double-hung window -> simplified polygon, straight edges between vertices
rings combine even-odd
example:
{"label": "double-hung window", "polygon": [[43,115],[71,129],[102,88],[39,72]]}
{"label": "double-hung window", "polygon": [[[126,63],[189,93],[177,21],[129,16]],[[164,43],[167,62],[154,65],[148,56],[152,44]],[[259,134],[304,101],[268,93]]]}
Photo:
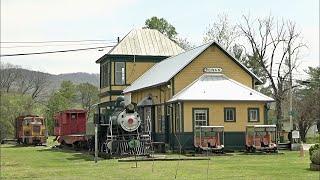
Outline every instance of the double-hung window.
{"label": "double-hung window", "polygon": [[259,120],[259,108],[248,108],[248,122],[259,122],[260,118]]}
{"label": "double-hung window", "polygon": [[125,62],[115,62],[115,85],[125,85]]}
{"label": "double-hung window", "polygon": [[207,126],[208,124],[208,109],[195,109],[193,110],[194,116],[194,125],[197,126]]}
{"label": "double-hung window", "polygon": [[224,108],[224,121],[227,122],[235,122],[236,120],[236,108]]}

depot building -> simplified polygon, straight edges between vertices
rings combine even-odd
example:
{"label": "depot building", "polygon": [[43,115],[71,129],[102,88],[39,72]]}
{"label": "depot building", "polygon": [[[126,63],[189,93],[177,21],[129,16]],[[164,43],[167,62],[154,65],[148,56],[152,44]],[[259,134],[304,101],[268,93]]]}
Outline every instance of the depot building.
{"label": "depot building", "polygon": [[[225,134],[224,138],[225,148],[230,149],[239,149],[244,148],[246,125],[266,124],[268,116],[268,103],[274,100],[254,90],[256,85],[263,83],[260,79],[216,42],[211,42],[192,49],[187,51],[178,48],[176,44],[166,39],[167,44],[162,43],[161,50],[154,41],[145,41],[143,37],[147,30],[141,29],[138,34],[136,41],[140,43],[131,44],[130,48],[134,47],[139,50],[139,44],[149,48],[143,54],[135,55],[137,50],[132,50],[130,54],[122,54],[110,55],[118,48],[116,47],[103,57],[98,60],[101,65],[108,64],[108,69],[111,73],[101,78],[108,78],[108,87],[101,88],[101,95],[110,95],[107,97],[101,97],[102,103],[106,107],[114,102],[112,95],[116,95],[110,89],[115,86],[114,82],[118,79],[123,82],[122,89],[117,89],[117,95],[123,94],[128,102],[137,104],[141,118],[144,122],[151,121],[152,128],[152,139],[156,142],[163,142],[173,149],[177,149],[179,142],[182,146],[182,149],[193,149],[194,126],[224,126]],[[123,70],[119,70],[118,77],[116,72],[117,62],[125,62]],[[122,41],[134,42],[135,36],[129,34]],[[132,68],[141,69],[138,73],[128,77],[128,73],[132,73]],[[165,39],[162,35],[152,32],[155,35]],[[126,78],[131,78],[130,83],[126,84]],[[169,44],[171,47],[164,47]],[[126,40],[129,36],[131,40]],[[118,47],[122,47],[120,42]]]}

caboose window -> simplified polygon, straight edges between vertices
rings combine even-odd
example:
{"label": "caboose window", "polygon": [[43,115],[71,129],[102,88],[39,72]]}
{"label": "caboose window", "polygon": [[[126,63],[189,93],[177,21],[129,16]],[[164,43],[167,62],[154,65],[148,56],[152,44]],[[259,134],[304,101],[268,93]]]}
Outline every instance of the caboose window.
{"label": "caboose window", "polygon": [[124,85],[125,83],[125,62],[115,62],[115,85]]}

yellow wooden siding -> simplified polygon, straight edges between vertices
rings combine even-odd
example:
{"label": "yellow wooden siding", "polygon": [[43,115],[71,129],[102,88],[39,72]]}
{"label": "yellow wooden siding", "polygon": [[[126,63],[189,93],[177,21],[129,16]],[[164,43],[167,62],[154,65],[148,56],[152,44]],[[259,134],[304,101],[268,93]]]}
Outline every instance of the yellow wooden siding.
{"label": "yellow wooden siding", "polygon": [[[155,64],[154,62],[135,62],[137,63],[131,62],[126,62],[126,84],[130,84],[138,78]],[[114,63],[116,62],[111,62],[111,81],[112,87],[111,85],[111,90],[123,90],[128,86],[123,85],[117,86],[118,85],[114,85]],[[110,97],[109,96],[105,96],[100,98],[100,102],[108,102],[110,101]],[[100,89],[100,93],[104,93],[110,90],[110,88],[109,86]],[[117,96],[112,96],[111,101],[115,100]]]}
{"label": "yellow wooden siding", "polygon": [[148,70],[156,63],[152,62],[137,62],[135,63],[131,62],[127,62],[126,65],[126,80],[127,84],[130,84],[137,79]]}
{"label": "yellow wooden siding", "polygon": [[244,70],[225,54],[225,53],[215,46],[211,46],[206,50],[198,57],[191,62],[190,64],[177,74],[174,78],[174,88],[175,94],[177,93],[194,81],[198,78],[203,74],[204,74],[203,69],[206,67],[217,67],[222,68],[222,73],[228,77],[249,87],[252,88],[252,77]]}
{"label": "yellow wooden siding", "polygon": [[103,92],[109,91],[110,87],[108,85],[107,87],[101,88],[100,89],[100,93],[105,93]]}
{"label": "yellow wooden siding", "polygon": [[[193,113],[192,108],[209,108],[209,125],[221,125],[225,127],[225,132],[240,131],[245,131],[246,125],[251,124],[264,124],[264,102],[242,102],[210,101],[204,102],[193,101],[184,102],[184,117],[183,115],[184,121],[184,132],[192,132],[193,124]],[[224,122],[224,107],[232,107],[236,108],[236,122]],[[259,108],[260,122],[248,122],[248,108]]]}
{"label": "yellow wooden siding", "polygon": [[160,86],[153,88],[144,89],[137,91],[131,93],[131,101],[135,103],[139,103],[141,100],[150,95],[151,95],[153,100],[154,104],[159,104],[164,103],[169,100],[172,96],[171,95],[171,88],[169,88],[165,85],[161,85],[163,86]]}

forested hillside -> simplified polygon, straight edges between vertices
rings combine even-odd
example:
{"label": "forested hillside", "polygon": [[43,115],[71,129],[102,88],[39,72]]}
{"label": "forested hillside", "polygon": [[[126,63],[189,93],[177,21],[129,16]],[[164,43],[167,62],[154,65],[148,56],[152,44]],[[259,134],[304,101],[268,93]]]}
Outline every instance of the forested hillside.
{"label": "forested hillside", "polygon": [[52,134],[53,126],[53,115],[59,111],[71,108],[82,108],[91,112],[92,105],[98,102],[99,98],[98,97],[99,92],[98,88],[99,82],[99,74],[78,73],[74,73],[54,75],[38,71],[33,71],[9,64],[1,64],[0,79],[0,91],[1,95],[0,112],[0,128],[1,134],[0,139],[13,137],[14,131],[15,119],[17,116],[31,114],[43,116],[47,119],[48,128],[50,133]]}

